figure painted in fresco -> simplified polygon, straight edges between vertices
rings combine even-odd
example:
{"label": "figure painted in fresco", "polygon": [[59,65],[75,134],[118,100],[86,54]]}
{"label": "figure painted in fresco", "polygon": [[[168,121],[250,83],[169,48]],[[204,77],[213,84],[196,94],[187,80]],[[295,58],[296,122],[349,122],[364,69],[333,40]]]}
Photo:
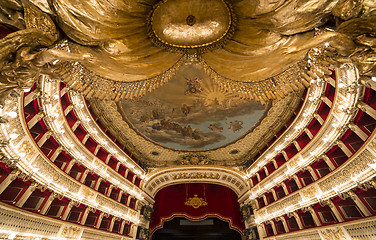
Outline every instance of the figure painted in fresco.
{"label": "figure painted in fresco", "polygon": [[222,128],[220,123],[213,123],[215,124],[210,124],[208,128],[213,131],[222,132],[223,130],[223,126]]}
{"label": "figure painted in fresco", "polygon": [[230,129],[235,132],[238,131],[244,127],[241,126],[245,123],[242,121],[233,121],[235,122],[225,123],[229,125],[229,128],[227,129]]}
{"label": "figure painted in fresco", "polygon": [[186,85],[187,85],[185,93],[187,95],[192,94],[196,94],[202,92],[201,82],[197,77],[193,79],[190,79],[186,78]]}

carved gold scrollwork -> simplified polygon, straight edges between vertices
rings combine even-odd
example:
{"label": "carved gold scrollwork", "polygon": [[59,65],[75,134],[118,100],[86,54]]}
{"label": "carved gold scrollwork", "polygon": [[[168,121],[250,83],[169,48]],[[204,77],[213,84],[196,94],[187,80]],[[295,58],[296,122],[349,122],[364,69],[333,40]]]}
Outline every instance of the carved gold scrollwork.
{"label": "carved gold scrollwork", "polygon": [[188,200],[184,202],[185,205],[190,206],[191,206],[196,209],[202,206],[206,206],[208,203],[202,198],[198,197],[197,193],[196,195],[195,193],[194,196],[189,198]]}
{"label": "carved gold scrollwork", "polygon": [[61,236],[67,238],[75,239],[75,238],[79,237],[79,236],[81,229],[77,227],[75,227],[69,226],[71,227],[65,227],[62,231]]}
{"label": "carved gold scrollwork", "polygon": [[205,165],[209,164],[209,163],[208,159],[206,155],[198,154],[194,153],[196,154],[190,154],[183,157],[181,161],[181,164],[188,165]]}
{"label": "carved gold scrollwork", "polygon": [[327,229],[323,231],[321,231],[322,236],[324,237],[324,240],[335,240],[346,239],[345,235],[342,230],[343,229],[337,228],[333,229]]}

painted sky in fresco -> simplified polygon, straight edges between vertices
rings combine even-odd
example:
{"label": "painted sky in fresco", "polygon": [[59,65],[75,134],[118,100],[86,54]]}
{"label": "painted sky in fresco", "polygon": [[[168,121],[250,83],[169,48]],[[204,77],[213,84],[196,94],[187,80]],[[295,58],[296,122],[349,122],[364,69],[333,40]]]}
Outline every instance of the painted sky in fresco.
{"label": "painted sky in fresco", "polygon": [[242,99],[235,95],[221,90],[209,77],[200,65],[192,64],[188,64],[181,67],[170,81],[158,89],[138,99],[128,100],[123,100],[118,103],[118,108],[124,119],[140,134],[150,140],[173,149],[186,150],[204,150],[221,147],[230,143],[238,139],[248,132],[263,116],[266,111],[266,107],[256,102]]}

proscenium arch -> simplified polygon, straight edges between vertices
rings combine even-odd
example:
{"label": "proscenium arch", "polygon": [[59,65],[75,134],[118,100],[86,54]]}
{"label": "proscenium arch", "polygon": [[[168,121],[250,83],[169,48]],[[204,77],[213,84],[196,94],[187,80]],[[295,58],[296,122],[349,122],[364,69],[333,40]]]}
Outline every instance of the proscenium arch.
{"label": "proscenium arch", "polygon": [[187,165],[189,166],[182,166],[165,168],[154,172],[149,176],[146,177],[146,181],[143,188],[145,192],[153,198],[155,197],[158,191],[167,186],[184,183],[208,183],[220,185],[230,188],[235,192],[239,199],[247,193],[250,188],[250,186],[246,180],[245,174],[231,168],[216,166],[210,166],[206,165],[198,166],[197,165],[193,166]]}

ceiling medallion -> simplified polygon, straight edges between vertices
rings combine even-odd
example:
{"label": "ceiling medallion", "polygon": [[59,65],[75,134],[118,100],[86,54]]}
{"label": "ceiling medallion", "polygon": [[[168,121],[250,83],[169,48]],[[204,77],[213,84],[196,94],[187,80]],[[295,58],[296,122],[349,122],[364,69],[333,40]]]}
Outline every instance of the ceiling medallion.
{"label": "ceiling medallion", "polygon": [[186,19],[186,21],[187,25],[192,26],[196,23],[196,19],[195,16],[189,15]]}
{"label": "ceiling medallion", "polygon": [[155,45],[165,48],[174,52],[203,52],[207,50],[222,46],[226,41],[231,38],[234,31],[235,17],[231,7],[227,1],[223,0],[164,0],[157,3],[149,15],[147,20],[148,26],[148,33]]}

